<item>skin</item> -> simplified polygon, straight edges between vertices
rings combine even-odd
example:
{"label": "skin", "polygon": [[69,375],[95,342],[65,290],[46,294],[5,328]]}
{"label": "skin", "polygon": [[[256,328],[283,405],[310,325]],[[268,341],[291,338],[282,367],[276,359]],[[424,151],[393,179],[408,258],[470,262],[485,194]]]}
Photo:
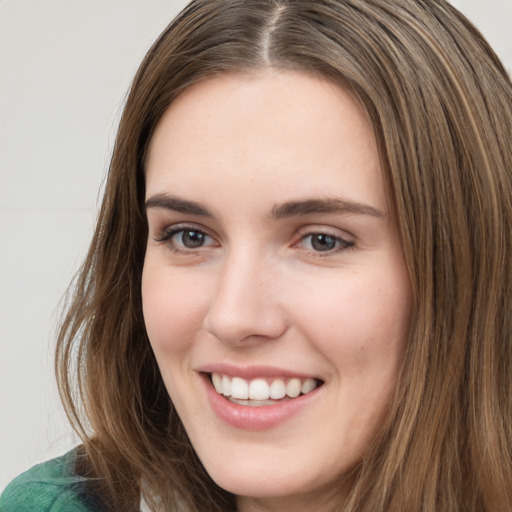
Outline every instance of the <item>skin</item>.
{"label": "skin", "polygon": [[[340,478],[356,466],[384,420],[400,369],[409,330],[411,290],[396,230],[390,218],[373,131],[360,106],[345,90],[323,79],[296,72],[265,69],[255,74],[218,76],[193,85],[174,101],[162,118],[151,141],[146,168],[149,234],[142,283],[143,308],[147,331],[166,386],[197,453],[211,476],[220,486],[237,495],[240,511],[328,510],[345,494]],[[320,379],[323,384],[295,415],[274,427],[252,432],[229,425],[217,416],[207,401],[202,367],[226,362],[237,368],[270,367]],[[290,212],[276,219],[276,205],[311,199],[345,201],[360,207],[330,211]],[[164,199],[170,196],[197,203],[212,215],[178,211]],[[190,237],[171,230],[185,228],[205,233],[199,245],[190,248]],[[330,236],[329,245],[319,246],[322,233]]]}

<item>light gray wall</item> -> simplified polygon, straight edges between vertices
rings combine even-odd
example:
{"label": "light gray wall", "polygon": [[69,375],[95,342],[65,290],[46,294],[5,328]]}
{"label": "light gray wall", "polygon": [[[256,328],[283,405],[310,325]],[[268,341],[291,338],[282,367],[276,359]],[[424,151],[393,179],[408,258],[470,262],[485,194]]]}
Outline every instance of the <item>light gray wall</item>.
{"label": "light gray wall", "polygon": [[[75,443],[58,402],[52,372],[52,352],[59,300],[84,254],[91,232],[97,206],[99,187],[107,167],[123,98],[138,63],[155,37],[185,2],[181,0],[0,0],[0,489],[18,473],[36,463],[63,452]],[[512,28],[512,0],[459,0],[458,5],[483,29],[512,70],[512,45],[509,35]]]}
{"label": "light gray wall", "polygon": [[462,11],[482,32],[492,45],[505,64],[510,75],[512,75],[512,0],[454,0],[452,3]]}
{"label": "light gray wall", "polygon": [[134,72],[149,46],[168,22],[184,4],[186,0],[1,0],[0,5],[0,467],[0,489],[17,474],[33,464],[63,452],[75,443],[60,408],[53,379],[52,352],[58,303],[85,252],[96,213],[100,184],[107,168],[122,102]]}

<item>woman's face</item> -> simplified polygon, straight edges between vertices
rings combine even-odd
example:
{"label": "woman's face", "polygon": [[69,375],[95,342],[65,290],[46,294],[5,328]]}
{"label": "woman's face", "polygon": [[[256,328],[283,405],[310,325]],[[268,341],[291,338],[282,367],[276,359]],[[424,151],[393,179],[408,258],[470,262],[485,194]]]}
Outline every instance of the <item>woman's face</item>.
{"label": "woman's face", "polygon": [[174,101],[161,120],[151,141],[147,162],[147,212],[149,232],[142,282],[143,309],[148,335],[168,391],[200,459],[213,479],[222,487],[239,496],[240,509],[249,511],[254,504],[278,510],[317,510],[341,489],[338,479],[356,465],[381,426],[399,373],[408,334],[411,295],[408,277],[395,227],[390,219],[376,145],[370,125],[358,104],[338,85],[300,73],[266,70],[255,76],[225,75],[193,85]]}

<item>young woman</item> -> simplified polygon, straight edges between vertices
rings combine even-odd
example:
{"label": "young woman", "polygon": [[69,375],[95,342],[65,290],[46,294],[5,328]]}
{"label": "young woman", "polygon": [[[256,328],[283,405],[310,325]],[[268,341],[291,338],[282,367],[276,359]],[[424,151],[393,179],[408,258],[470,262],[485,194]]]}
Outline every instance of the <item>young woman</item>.
{"label": "young woman", "polygon": [[138,510],[141,506],[154,511],[472,511],[501,512],[512,509],[512,258],[512,85],[499,61],[482,37],[451,5],[443,1],[395,0],[194,0],[163,33],[147,55],[136,76],[122,117],[97,228],[60,334],[56,362],[61,394],[70,418],[84,444],[62,458],[37,467],[15,480],[1,498],[1,510]]}

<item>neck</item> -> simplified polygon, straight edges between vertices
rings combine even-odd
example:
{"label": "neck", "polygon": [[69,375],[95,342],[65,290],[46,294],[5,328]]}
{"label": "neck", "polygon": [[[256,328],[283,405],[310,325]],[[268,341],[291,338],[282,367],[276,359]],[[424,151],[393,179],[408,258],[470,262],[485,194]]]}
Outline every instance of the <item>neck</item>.
{"label": "neck", "polygon": [[343,500],[343,492],[341,488],[342,484],[336,489],[324,490],[312,493],[299,494],[290,496],[270,497],[251,497],[239,496],[237,499],[237,508],[238,512],[281,512],[291,510],[295,512],[311,512],[312,509],[316,512],[330,512],[337,510]]}

